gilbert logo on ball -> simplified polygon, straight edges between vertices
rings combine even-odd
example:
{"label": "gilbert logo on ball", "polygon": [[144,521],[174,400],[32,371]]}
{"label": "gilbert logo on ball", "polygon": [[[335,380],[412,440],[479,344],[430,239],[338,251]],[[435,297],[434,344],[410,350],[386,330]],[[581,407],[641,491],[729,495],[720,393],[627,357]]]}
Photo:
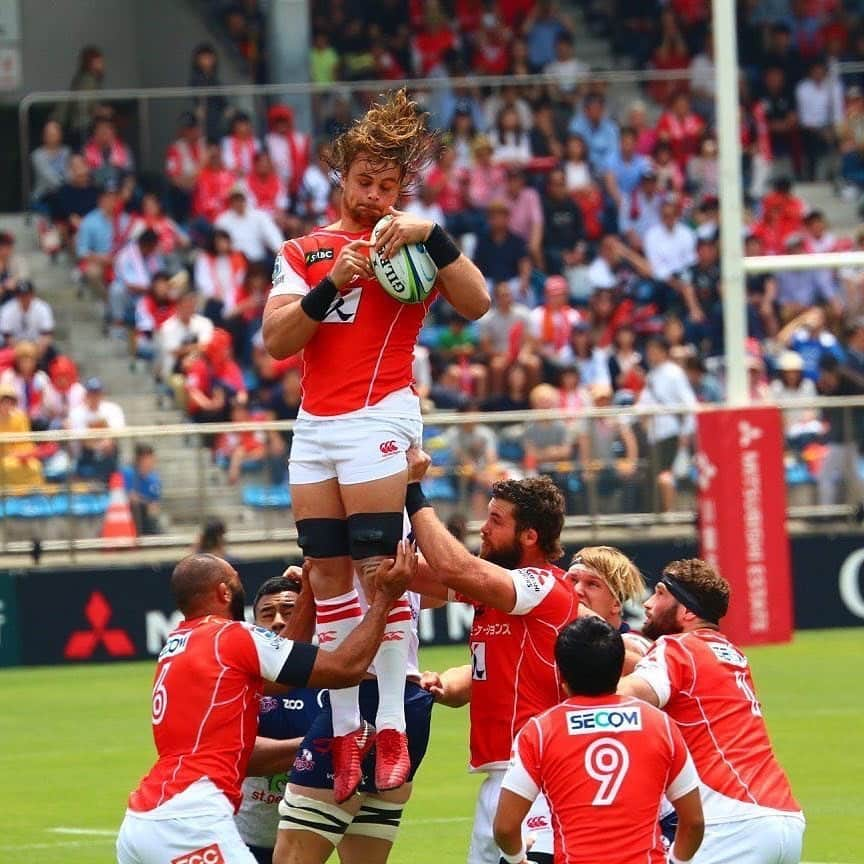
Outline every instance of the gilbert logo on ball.
{"label": "gilbert logo on ball", "polygon": [[[386,292],[397,301],[408,304],[423,302],[432,291],[437,277],[437,268],[422,243],[402,245],[392,259],[383,256],[376,248],[372,250],[371,257],[374,272],[378,281]],[[377,222],[372,231],[371,238],[374,243],[378,236],[392,217],[387,215]]]}

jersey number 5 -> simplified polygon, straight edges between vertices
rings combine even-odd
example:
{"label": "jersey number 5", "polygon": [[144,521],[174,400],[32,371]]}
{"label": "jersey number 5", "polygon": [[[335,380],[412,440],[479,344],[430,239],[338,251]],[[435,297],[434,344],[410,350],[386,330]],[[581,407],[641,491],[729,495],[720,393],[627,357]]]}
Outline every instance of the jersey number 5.
{"label": "jersey number 5", "polygon": [[607,737],[595,740],[586,750],[584,759],[585,769],[589,776],[601,784],[591,804],[597,806],[608,806],[613,804],[629,767],[630,758],[627,748],[619,741],[613,738]]}
{"label": "jersey number 5", "polygon": [[164,718],[167,708],[168,694],[165,685],[165,680],[172,662],[167,662],[163,666],[155,683],[153,691],[152,704],[152,723],[154,726],[160,724]]}

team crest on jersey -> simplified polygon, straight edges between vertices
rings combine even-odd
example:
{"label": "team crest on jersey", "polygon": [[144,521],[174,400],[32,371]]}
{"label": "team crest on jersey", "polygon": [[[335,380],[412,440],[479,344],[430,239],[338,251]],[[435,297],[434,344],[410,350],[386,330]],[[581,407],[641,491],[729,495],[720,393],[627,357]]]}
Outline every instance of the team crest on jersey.
{"label": "team crest on jersey", "polygon": [[269,696],[262,696],[259,703],[259,713],[262,714],[270,713],[278,708],[279,703],[277,698]]}
{"label": "team crest on jersey", "polygon": [[314,770],[315,762],[312,752],[308,749],[305,748],[300,750],[295,758],[293,765],[293,769],[298,772],[310,772]]}
{"label": "team crest on jersey", "polygon": [[332,248],[323,247],[311,252],[307,252],[305,255],[305,263],[307,267],[321,261],[332,260],[334,257],[334,249]]}

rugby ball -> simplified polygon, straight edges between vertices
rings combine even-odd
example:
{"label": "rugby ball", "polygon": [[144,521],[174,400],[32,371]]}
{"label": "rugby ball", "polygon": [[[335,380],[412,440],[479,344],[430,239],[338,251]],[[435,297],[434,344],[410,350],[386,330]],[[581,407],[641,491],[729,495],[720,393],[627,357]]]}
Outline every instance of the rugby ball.
{"label": "rugby ball", "polygon": [[[398,301],[407,304],[422,303],[432,291],[437,277],[437,268],[422,243],[404,245],[398,249],[392,259],[386,258],[375,247],[371,251],[371,258],[375,276],[385,292]],[[373,242],[377,241],[377,237],[393,216],[386,215],[376,223],[372,231],[371,238]]]}

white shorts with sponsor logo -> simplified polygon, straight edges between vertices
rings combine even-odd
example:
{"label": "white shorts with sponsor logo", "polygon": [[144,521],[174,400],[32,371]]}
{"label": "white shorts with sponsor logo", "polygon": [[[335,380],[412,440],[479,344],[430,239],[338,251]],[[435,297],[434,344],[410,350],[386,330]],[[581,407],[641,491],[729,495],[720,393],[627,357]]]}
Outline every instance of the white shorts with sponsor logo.
{"label": "white shorts with sponsor logo", "polygon": [[374,414],[361,415],[329,418],[299,419],[295,423],[289,462],[289,480],[292,485],[315,483],[334,478],[342,485],[361,483],[382,479],[398,473],[407,467],[406,451],[413,444],[419,445],[422,439],[422,421],[418,418],[400,418]]}
{"label": "white shorts with sponsor logo", "polygon": [[[468,856],[468,864],[499,864],[501,853],[493,838],[493,825],[505,770],[491,770],[479,789],[474,821]],[[551,856],[554,851],[554,841],[548,804],[542,793],[534,802],[523,824],[523,838],[533,834],[534,842],[529,853],[544,853]]]}
{"label": "white shorts with sponsor logo", "polygon": [[231,815],[221,814],[198,815],[164,819],[147,818],[128,810],[118,835],[116,847],[118,864],[256,864],[255,858],[242,840]]}
{"label": "white shorts with sponsor logo", "polygon": [[706,824],[703,842],[693,860],[693,864],[800,864],[805,822],[800,814],[768,815],[745,820]]}

